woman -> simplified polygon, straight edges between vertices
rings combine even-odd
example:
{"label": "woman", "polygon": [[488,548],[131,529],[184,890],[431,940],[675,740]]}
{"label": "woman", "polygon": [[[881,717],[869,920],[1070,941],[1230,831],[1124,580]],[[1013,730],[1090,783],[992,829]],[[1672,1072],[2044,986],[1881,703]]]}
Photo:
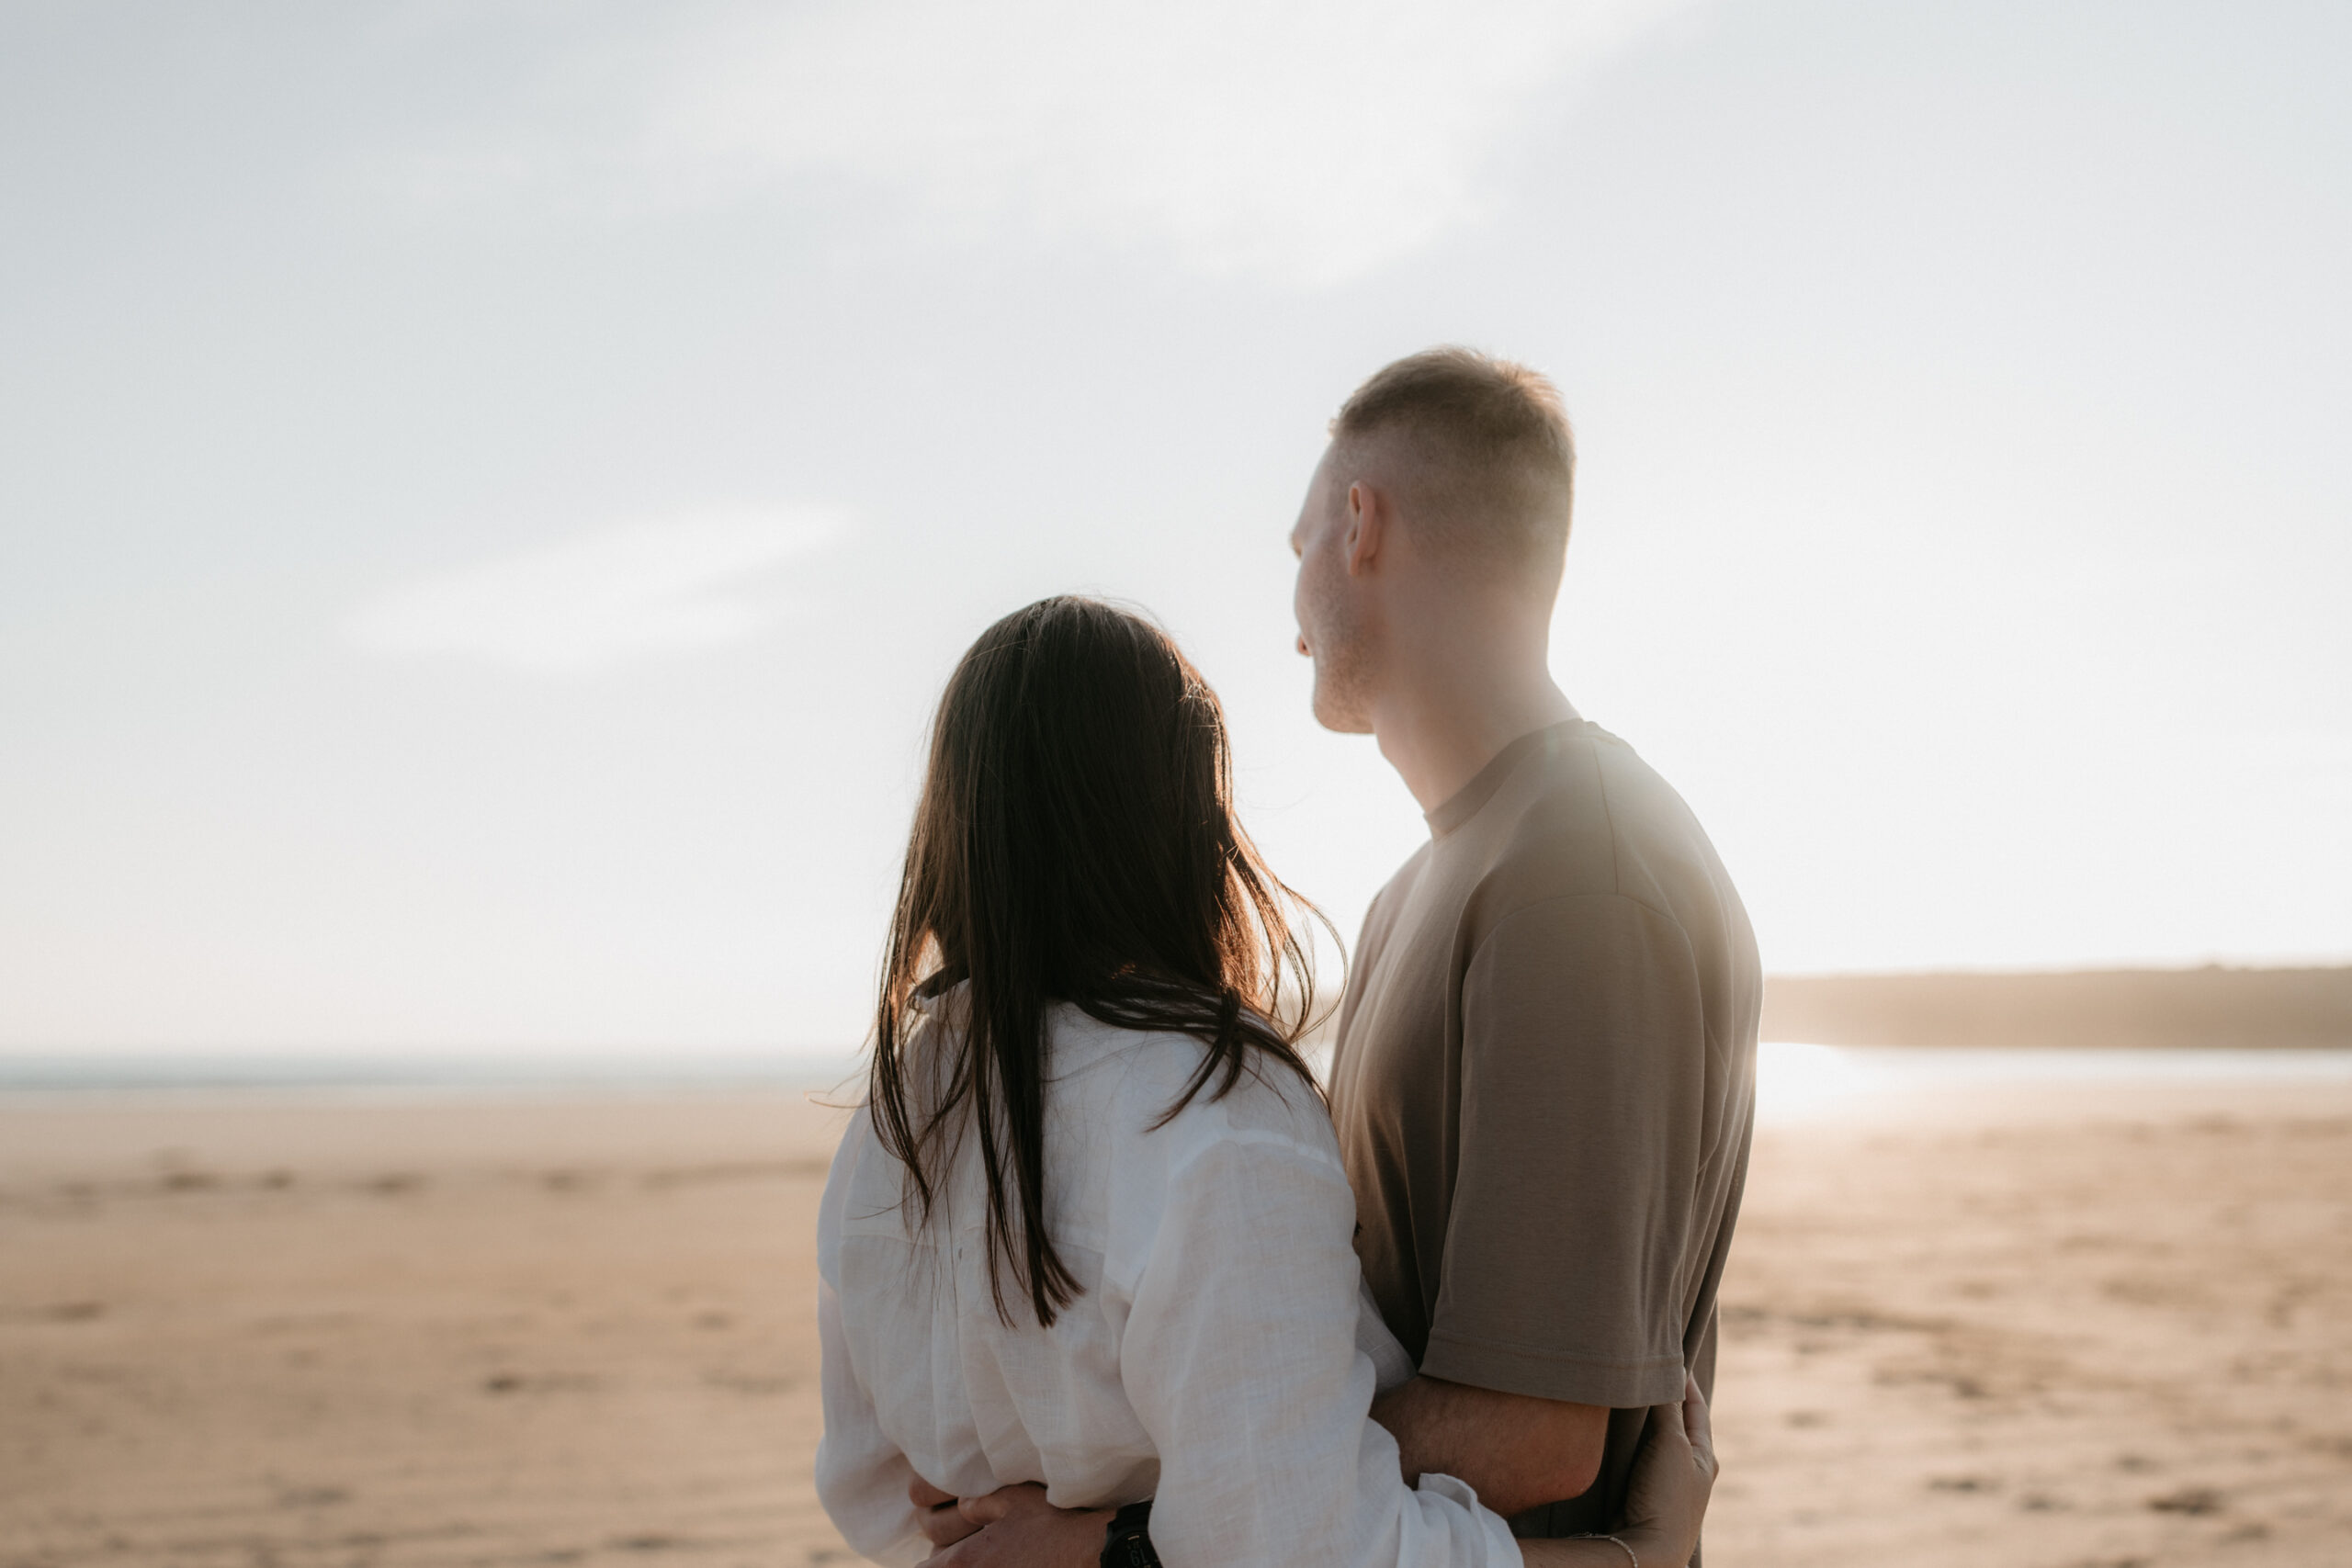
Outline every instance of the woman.
{"label": "woman", "polygon": [[1367,1416],[1374,1393],[1412,1371],[1363,1292],[1351,1243],[1355,1212],[1324,1106],[1295,1046],[1312,991],[1306,958],[1284,911],[1295,897],[1268,872],[1231,813],[1229,750],[1217,699],[1165,635],[1136,615],[1085,599],[1034,604],[987,630],[956,668],[941,704],[881,982],[869,1095],[835,1157],[820,1224],[825,1427],[816,1474],[823,1505],[852,1546],[880,1562],[914,1562],[928,1551],[910,1485],[968,1496],[1034,1482],[1061,1508],[1101,1508],[1152,1498],[1151,1541],[1170,1568],[1302,1563],[1419,1565],[1683,1563],[1690,1553],[1712,1473],[1669,1406],[1642,1460],[1634,1524],[1615,1539],[1519,1543],[1461,1483],[1433,1475],[1407,1487],[1394,1438]]}

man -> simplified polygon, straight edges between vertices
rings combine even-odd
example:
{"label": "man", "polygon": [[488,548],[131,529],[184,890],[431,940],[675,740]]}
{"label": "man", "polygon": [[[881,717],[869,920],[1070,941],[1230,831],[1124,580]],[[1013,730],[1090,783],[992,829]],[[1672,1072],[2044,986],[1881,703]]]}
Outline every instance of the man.
{"label": "man", "polygon": [[[1342,1002],[1331,1085],[1332,1110],[1360,1216],[1357,1250],[1381,1313],[1419,1370],[1373,1411],[1396,1435],[1408,1480],[1436,1472],[1465,1481],[1523,1537],[1603,1532],[1618,1520],[1646,1407],[1676,1399],[1687,1369],[1712,1392],[1716,1295],[1747,1168],[1761,978],[1752,931],[1730,880],[1689,808],[1623,742],[1580,718],[1549,675],[1548,636],[1570,525],[1573,443],[1555,389],[1532,369],[1447,347],[1401,359],[1373,377],[1342,406],[1294,530],[1299,650],[1315,660],[1314,715],[1334,731],[1371,734],[1426,813],[1432,837],[1383,888],[1367,915]],[[943,1542],[985,1521],[994,1544],[972,1562],[1080,1562],[1101,1530],[1018,1488],[961,1506],[933,1494]]]}

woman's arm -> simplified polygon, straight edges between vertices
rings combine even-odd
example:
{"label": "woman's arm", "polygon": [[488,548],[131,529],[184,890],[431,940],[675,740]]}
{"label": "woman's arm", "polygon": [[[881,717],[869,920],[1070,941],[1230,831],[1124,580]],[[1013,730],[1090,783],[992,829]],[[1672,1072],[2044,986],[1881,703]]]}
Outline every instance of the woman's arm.
{"label": "woman's arm", "polygon": [[902,1453],[882,1432],[874,1402],[853,1360],[844,1331],[838,1288],[842,1229],[841,1213],[863,1145],[871,1138],[870,1125],[862,1114],[851,1125],[837,1149],[820,1212],[818,1230],[820,1378],[824,1427],[814,1467],[820,1503],[844,1539],[862,1554],[879,1562],[912,1564],[931,1550],[918,1529],[919,1515],[908,1494],[915,1474]]}
{"label": "woman's arm", "polygon": [[1145,1251],[1104,1284],[1126,1313],[1119,1362],[1129,1400],[1160,1457],[1150,1534],[1167,1568],[1226,1568],[1239,1562],[1352,1568],[1514,1568],[1521,1557],[1504,1523],[1458,1483],[1430,1476],[1418,1490],[1402,1483],[1395,1439],[1368,1419],[1375,1374],[1354,1340],[1361,1277],[1351,1242],[1355,1204],[1334,1153],[1267,1131],[1227,1131],[1178,1156],[1171,1167],[1125,1173],[1129,1202],[1157,1210],[1142,1224],[1113,1226],[1148,1237]]}

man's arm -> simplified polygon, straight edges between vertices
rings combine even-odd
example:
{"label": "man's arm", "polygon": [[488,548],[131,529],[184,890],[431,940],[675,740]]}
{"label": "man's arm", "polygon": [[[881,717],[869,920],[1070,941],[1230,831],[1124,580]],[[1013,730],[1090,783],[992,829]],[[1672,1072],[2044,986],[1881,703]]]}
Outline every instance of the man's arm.
{"label": "man's arm", "polygon": [[1488,1508],[1508,1517],[1544,1504],[1577,1496],[1589,1489],[1600,1472],[1608,1428],[1609,1408],[1484,1389],[1428,1376],[1418,1376],[1374,1401],[1370,1415],[1396,1438],[1404,1479],[1409,1487],[1427,1472],[1450,1475],[1471,1486]]}
{"label": "man's arm", "polygon": [[[1609,1539],[1527,1540],[1518,1543],[1526,1568],[1679,1568],[1691,1558],[1717,1472],[1708,1409],[1694,1380],[1686,1377],[1682,1404],[1654,1408],[1633,1473],[1625,1519]],[[948,1542],[922,1568],[1094,1568],[1102,1550],[1107,1511],[1062,1511],[1046,1503],[1044,1488],[1028,1484],[961,1503],[961,1521],[925,1527],[934,1543]],[[944,1495],[918,1483],[913,1504],[929,1512]]]}
{"label": "man's arm", "polygon": [[[1103,1551],[1108,1511],[1078,1512],[1056,1509],[1045,1500],[1044,1487],[1025,1483],[963,1503],[967,1532],[926,1559],[920,1568],[1098,1568]],[[1620,1535],[1624,1546],[1594,1538],[1519,1542],[1526,1568],[1627,1568],[1626,1552],[1643,1568],[1676,1568],[1690,1553],[1675,1558],[1669,1549],[1653,1549],[1644,1535]]]}
{"label": "man's arm", "polygon": [[[1376,1400],[1370,1414],[1398,1440],[1404,1483],[1411,1487],[1424,1472],[1449,1474],[1471,1486],[1487,1507],[1506,1516],[1589,1490],[1599,1472],[1608,1424],[1608,1409],[1490,1391],[1428,1377],[1417,1377]],[[1091,1568],[1102,1551],[1107,1511],[1065,1512],[1046,1505],[1041,1486],[1021,1486],[962,1502],[917,1480],[911,1499],[924,1516],[923,1532],[939,1550],[925,1568]],[[1620,1568],[1623,1553],[1606,1542],[1521,1543],[1531,1564]]]}

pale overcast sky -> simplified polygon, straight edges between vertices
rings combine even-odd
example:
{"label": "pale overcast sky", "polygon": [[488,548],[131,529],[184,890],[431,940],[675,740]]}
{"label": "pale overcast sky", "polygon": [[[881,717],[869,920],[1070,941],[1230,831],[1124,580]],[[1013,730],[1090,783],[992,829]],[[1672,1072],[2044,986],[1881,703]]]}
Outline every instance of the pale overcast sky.
{"label": "pale overcast sky", "polygon": [[1204,665],[1233,714],[1248,818],[1279,869],[1352,928],[1423,829],[1369,742],[1316,731],[1292,638],[1287,530],[1333,407],[1385,359],[1443,340],[1524,357],[1560,381],[1579,430],[1583,479],[1555,664],[1569,694],[1683,789],[1734,870],[1776,971],[2352,956],[2352,9],[2340,5],[1668,3],[891,4],[7,6],[0,8],[0,1049],[836,1047],[860,1035],[931,702],[956,654],[990,618],[1046,592],[1095,590],[1155,610]]}

